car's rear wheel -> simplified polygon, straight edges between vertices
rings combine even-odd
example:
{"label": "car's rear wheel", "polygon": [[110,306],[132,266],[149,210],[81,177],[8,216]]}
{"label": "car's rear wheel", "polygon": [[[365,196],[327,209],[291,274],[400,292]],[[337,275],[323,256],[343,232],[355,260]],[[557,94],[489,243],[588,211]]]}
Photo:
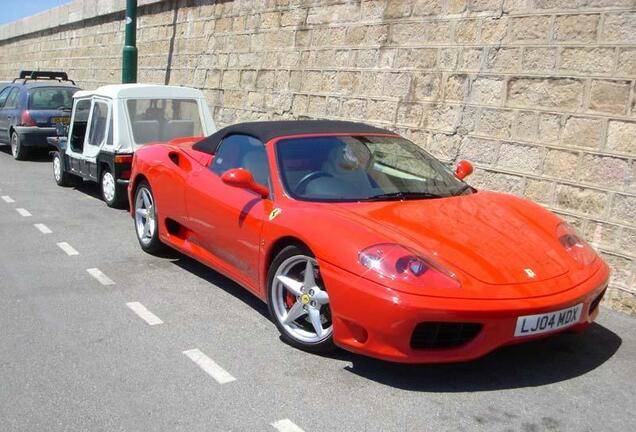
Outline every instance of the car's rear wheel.
{"label": "car's rear wheel", "polygon": [[109,168],[103,168],[100,182],[102,198],[109,207],[118,208],[123,207],[125,192],[122,187],[118,186],[113,174],[112,173]]}
{"label": "car's rear wheel", "polygon": [[21,144],[21,140],[19,136],[16,132],[13,132],[11,136],[11,141],[10,141],[12,156],[13,154],[14,159],[19,160],[26,160],[28,153],[28,148]]}
{"label": "car's rear wheel", "polygon": [[58,186],[66,187],[74,185],[78,183],[79,178],[67,172],[63,167],[63,163],[59,152],[55,152],[53,155],[53,162],[52,160],[54,178]]}
{"label": "car's rear wheel", "polygon": [[291,345],[304,350],[314,352],[325,352],[332,351],[335,347],[333,340],[333,329],[328,295],[321,277],[317,261],[308,249],[298,246],[292,245],[283,249],[274,259],[270,267],[268,277],[268,303],[269,311],[284,340]]}
{"label": "car's rear wheel", "polygon": [[137,238],[142,249],[148,253],[155,254],[159,252],[164,248],[159,238],[159,226],[154,197],[149,184],[145,181],[141,181],[136,188],[134,200],[134,215],[135,227]]}

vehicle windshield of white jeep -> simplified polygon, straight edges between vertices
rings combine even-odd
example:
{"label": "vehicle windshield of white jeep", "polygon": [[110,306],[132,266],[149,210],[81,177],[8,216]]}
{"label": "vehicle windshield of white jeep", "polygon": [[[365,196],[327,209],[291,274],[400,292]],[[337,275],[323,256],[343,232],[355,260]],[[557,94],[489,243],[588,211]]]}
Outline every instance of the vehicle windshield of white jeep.
{"label": "vehicle windshield of white jeep", "polygon": [[167,142],[175,138],[202,135],[202,129],[198,103],[193,99],[131,99],[127,101],[127,106],[135,143],[139,145],[157,142]]}

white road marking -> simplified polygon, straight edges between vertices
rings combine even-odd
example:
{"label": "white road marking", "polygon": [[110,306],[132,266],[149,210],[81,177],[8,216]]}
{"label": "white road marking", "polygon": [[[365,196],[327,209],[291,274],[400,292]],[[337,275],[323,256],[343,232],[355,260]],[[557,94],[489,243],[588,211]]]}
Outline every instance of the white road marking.
{"label": "white road marking", "polygon": [[33,225],[42,233],[45,234],[51,234],[52,232],[45,224],[38,223]]}
{"label": "white road marking", "polygon": [[186,356],[200,367],[204,371],[217,381],[220,384],[228,383],[236,380],[236,379],[211,359],[198,349],[190,349],[182,352]]}
{"label": "white road marking", "polygon": [[59,242],[61,243],[57,243],[57,246],[64,251],[67,255],[72,256],[79,255],[79,252],[70,245],[69,243],[65,242]]}
{"label": "white road marking", "polygon": [[20,215],[24,217],[29,217],[33,215],[27,210],[23,208],[16,208],[16,210]]}
{"label": "white road marking", "polygon": [[151,312],[142,304],[138,302],[130,302],[125,304],[150,326],[156,325],[163,324],[163,321]]}
{"label": "white road marking", "polygon": [[102,272],[102,271],[97,268],[90,268],[86,270],[86,271],[103,285],[113,285],[116,283]]}
{"label": "white road marking", "polygon": [[275,428],[281,432],[305,432],[301,428],[288,419],[283,419],[276,422],[270,424]]}
{"label": "white road marking", "polygon": [[1,195],[2,200],[3,200],[7,203],[13,203],[15,202],[10,196],[6,195],[2,196]]}

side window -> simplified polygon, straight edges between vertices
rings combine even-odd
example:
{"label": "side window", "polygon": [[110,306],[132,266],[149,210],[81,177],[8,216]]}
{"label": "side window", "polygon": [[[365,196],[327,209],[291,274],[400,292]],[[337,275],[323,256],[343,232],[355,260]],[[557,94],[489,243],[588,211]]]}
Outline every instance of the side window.
{"label": "side window", "polygon": [[0,108],[4,108],[3,107],[8,97],[10,92],[11,92],[11,88],[4,88],[0,93]]}
{"label": "side window", "polygon": [[263,143],[259,140],[250,136],[237,134],[226,137],[221,143],[216,153],[210,168],[214,173],[220,176],[228,170],[235,168],[243,168],[250,171],[257,183],[268,186],[269,182],[269,170],[266,151]]}
{"label": "side window", "polygon": [[18,108],[20,89],[18,88],[13,88],[13,89],[7,99],[4,107],[2,108],[9,109],[13,109]]}
{"label": "side window", "polygon": [[92,115],[90,123],[88,142],[90,145],[99,146],[105,141],[108,115],[108,103],[96,101],[93,106]]}
{"label": "side window", "polygon": [[83,151],[84,140],[87,126],[91,103],[90,99],[84,99],[77,102],[75,106],[75,111],[71,128],[71,137],[70,146],[73,151],[80,153]]}

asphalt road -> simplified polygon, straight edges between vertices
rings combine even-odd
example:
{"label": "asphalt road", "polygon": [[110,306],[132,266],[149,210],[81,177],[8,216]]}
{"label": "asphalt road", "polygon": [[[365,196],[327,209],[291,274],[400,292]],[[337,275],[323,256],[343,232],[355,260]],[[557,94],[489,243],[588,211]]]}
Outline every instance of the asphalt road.
{"label": "asphalt road", "polygon": [[139,250],[131,219],[126,211],[109,209],[97,198],[96,187],[88,183],[78,188],[59,188],[53,181],[51,164],[46,154],[30,162],[14,162],[6,147],[0,147],[0,410],[0,431],[308,431],[636,431],[636,319],[603,308],[599,322],[582,334],[566,334],[535,343],[505,348],[475,362],[452,365],[406,366],[377,361],[344,352],[325,357],[304,353],[283,344],[262,303],[228,279],[177,253],[155,258]]}

